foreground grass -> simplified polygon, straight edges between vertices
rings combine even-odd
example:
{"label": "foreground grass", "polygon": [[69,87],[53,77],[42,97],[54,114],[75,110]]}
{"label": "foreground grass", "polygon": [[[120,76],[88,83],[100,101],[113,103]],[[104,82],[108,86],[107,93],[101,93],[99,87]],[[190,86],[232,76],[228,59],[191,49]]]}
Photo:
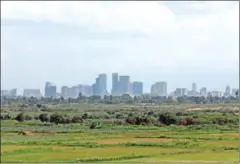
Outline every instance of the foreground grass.
{"label": "foreground grass", "polygon": [[[186,127],[180,126],[160,126],[115,125],[103,123],[103,120],[99,120],[102,124],[99,129],[89,129],[88,123],[80,124],[61,124],[57,125],[45,126],[40,121],[35,120],[19,123],[13,120],[1,121],[1,158],[2,162],[86,162],[110,162],[114,163],[119,162],[207,162],[237,162],[238,154],[238,126],[233,124],[223,125],[210,125],[190,126]],[[69,105],[63,106],[53,106],[54,110],[62,112],[64,114],[68,108],[76,109],[76,113],[71,115],[95,112],[104,113],[114,111],[118,113],[127,115],[130,111],[139,114],[145,113],[146,109],[142,107],[133,106],[109,105],[93,105],[89,106]],[[164,108],[164,110],[181,110],[191,108],[186,106],[177,106],[173,107],[166,105],[160,106],[149,106],[147,110],[156,112]],[[209,119],[212,117],[211,113],[194,113],[188,112],[199,118],[208,117]],[[30,136],[16,135],[20,131],[30,131],[34,134]],[[108,114],[111,118],[115,118],[116,114]],[[36,115],[36,111],[32,111],[31,116]],[[214,116],[220,113],[213,112]]]}
{"label": "foreground grass", "polygon": [[198,161],[209,161],[236,162],[237,158],[238,136],[231,131],[227,131],[219,133],[215,131],[206,133],[201,130],[197,131],[189,131],[189,129],[183,129],[178,132],[170,128],[168,131],[151,130],[121,131],[114,131],[102,130],[68,133],[55,133],[51,134],[45,133],[36,133],[32,136],[21,136],[13,132],[5,132],[1,134],[2,139],[1,152],[2,162],[109,162],[151,162]]}

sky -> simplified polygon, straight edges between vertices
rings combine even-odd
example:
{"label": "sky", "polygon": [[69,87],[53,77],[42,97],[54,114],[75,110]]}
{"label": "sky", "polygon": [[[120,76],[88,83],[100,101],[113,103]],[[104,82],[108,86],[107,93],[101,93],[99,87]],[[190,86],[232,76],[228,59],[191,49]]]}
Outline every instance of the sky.
{"label": "sky", "polygon": [[205,86],[211,90],[224,90],[227,84],[238,89],[239,79],[239,1],[205,1],[201,2],[187,1],[175,1],[121,2],[93,1],[89,2],[73,1],[2,1],[1,6],[1,89],[7,89],[16,88],[20,91],[26,88],[39,88],[43,91],[45,81],[52,81],[59,89],[63,85],[71,86],[81,84],[92,84],[99,73],[106,73],[108,77],[108,89],[111,90],[111,73],[117,72],[121,75],[130,75],[132,81],[144,81],[144,92],[149,91],[152,84],[158,81],[166,81],[168,85],[168,93],[178,87],[191,89],[192,83],[196,81],[198,89]]}

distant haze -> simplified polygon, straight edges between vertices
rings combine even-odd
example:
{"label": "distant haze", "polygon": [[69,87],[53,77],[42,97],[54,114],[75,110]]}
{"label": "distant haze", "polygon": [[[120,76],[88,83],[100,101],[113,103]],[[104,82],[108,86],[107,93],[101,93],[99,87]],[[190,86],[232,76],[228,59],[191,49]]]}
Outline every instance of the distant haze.
{"label": "distant haze", "polygon": [[123,75],[130,75],[132,81],[144,81],[144,92],[150,91],[150,86],[157,81],[167,81],[169,92],[177,87],[186,87],[190,89],[192,82],[196,82],[198,89],[205,86],[209,89],[224,90],[226,85],[237,88],[239,83],[239,2],[224,1],[214,2],[120,2],[85,2],[75,1],[23,2],[3,1],[1,5],[1,74],[2,80],[1,84],[3,89],[17,88],[21,90],[25,88],[40,88],[43,92],[44,82],[50,81],[56,84],[59,89],[63,85],[92,84],[99,73],[108,73],[108,88],[111,89],[111,73],[116,72]]}

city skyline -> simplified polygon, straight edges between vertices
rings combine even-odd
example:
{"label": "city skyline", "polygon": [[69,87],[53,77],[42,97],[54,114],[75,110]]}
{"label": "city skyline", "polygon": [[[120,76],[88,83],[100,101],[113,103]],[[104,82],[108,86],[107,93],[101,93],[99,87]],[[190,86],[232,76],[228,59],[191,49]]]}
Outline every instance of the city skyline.
{"label": "city skyline", "polygon": [[[101,73],[97,75],[91,84],[85,84],[79,83],[75,85],[65,85],[59,86],[49,81],[45,82],[44,91],[39,88],[24,88],[23,92],[19,94],[19,89],[15,88],[8,92],[17,92],[18,95],[24,95],[29,92],[30,93],[31,91],[37,93],[37,95],[41,95],[46,97],[57,96],[57,94],[61,94],[63,96],[69,92],[68,95],[72,95],[74,97],[81,93],[88,96],[93,95],[121,95],[127,93],[127,94],[138,95],[149,93],[154,95],[163,96],[174,94],[181,96],[182,95],[191,95],[195,96],[199,94],[206,95],[208,91],[218,91],[224,94],[227,93],[232,93],[234,89],[238,89],[238,87],[231,86],[227,84],[224,88],[218,89],[211,89],[206,86],[202,86],[195,82],[192,82],[191,87],[175,86],[174,89],[168,89],[168,81],[157,81],[151,84],[150,90],[146,90],[144,87],[144,81],[131,79],[131,76],[127,75],[123,75],[116,72],[109,76],[105,73]],[[7,90],[2,88],[3,91],[7,92]],[[111,83],[106,82],[111,80]],[[72,91],[67,91],[70,89]]]}
{"label": "city skyline", "polygon": [[[238,87],[239,81],[239,2],[163,2],[80,2],[36,2],[32,1],[26,2],[3,1],[1,5],[1,82],[2,88],[39,88],[43,91],[43,83],[50,81],[56,83],[58,88],[63,85],[90,84],[99,72],[104,72],[109,75],[113,72],[118,72],[123,75],[130,75],[132,80],[139,80],[144,82],[144,92],[149,91],[153,82],[168,81],[168,90],[173,90],[177,87],[189,89],[194,81],[200,86],[205,86],[212,90],[221,90],[227,85]],[[46,11],[52,17],[46,17]],[[111,84],[110,79],[106,83]]]}

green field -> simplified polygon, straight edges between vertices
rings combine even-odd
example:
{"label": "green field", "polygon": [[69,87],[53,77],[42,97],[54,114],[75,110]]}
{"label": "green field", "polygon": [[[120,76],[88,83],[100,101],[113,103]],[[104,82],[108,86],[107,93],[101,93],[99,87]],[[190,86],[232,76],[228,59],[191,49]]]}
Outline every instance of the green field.
{"label": "green field", "polygon": [[[104,122],[111,120],[111,116],[107,119],[89,119],[81,124],[50,124],[47,126],[38,120],[32,120],[21,122],[14,120],[2,120],[1,143],[1,154],[2,162],[115,162],[192,162],[238,162],[238,136],[236,123],[223,125],[213,124],[203,124],[186,126],[172,125],[167,126],[161,125],[157,126],[153,125],[130,125],[126,124],[118,125]],[[201,112],[192,114],[200,116],[207,115],[209,119],[220,115],[220,113],[211,111],[206,113]],[[100,128],[90,129],[88,123],[94,120],[98,120],[101,124]],[[68,115],[73,115],[77,113],[82,114],[90,109],[76,111],[72,109],[74,111]],[[30,131],[31,135],[17,135],[21,131]],[[42,112],[37,111],[28,111],[28,115],[35,115]],[[127,114],[126,110],[122,110],[123,115]],[[159,107],[153,107],[155,113]],[[108,110],[114,111],[108,107]]]}

